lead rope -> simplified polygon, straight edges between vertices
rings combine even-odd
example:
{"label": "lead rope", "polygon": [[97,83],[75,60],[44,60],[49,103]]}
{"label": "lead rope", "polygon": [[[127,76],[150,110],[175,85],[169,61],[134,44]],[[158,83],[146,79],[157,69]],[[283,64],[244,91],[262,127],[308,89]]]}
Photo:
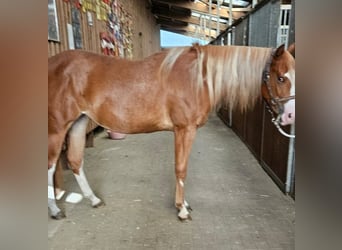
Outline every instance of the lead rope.
{"label": "lead rope", "polygon": [[291,138],[295,138],[295,135],[292,135],[287,133],[283,130],[279,124],[280,116],[279,114],[277,117],[278,118],[275,118],[273,112],[272,113],[271,109],[267,103],[266,104],[266,108],[270,113],[272,117],[271,122],[272,120],[272,122],[276,127],[280,133],[286,137]]}
{"label": "lead rope", "polygon": [[272,120],[273,124],[277,127],[278,131],[283,135],[289,138],[295,138],[295,135],[292,135],[287,133],[280,127],[279,122],[279,118],[275,119],[276,118],[272,118]]}

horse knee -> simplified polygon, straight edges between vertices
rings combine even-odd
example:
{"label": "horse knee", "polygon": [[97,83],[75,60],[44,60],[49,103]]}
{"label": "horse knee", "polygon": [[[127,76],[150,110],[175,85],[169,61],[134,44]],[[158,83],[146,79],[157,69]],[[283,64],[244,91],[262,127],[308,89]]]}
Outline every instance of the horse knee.
{"label": "horse knee", "polygon": [[187,171],[183,170],[182,171],[176,170],[176,178],[181,180],[185,180],[186,176],[186,172]]}

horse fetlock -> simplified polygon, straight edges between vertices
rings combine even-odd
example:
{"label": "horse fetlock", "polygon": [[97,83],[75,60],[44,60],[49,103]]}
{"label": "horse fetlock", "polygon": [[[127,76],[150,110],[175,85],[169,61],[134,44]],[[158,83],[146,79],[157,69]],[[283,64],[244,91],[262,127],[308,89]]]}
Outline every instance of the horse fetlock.
{"label": "horse fetlock", "polygon": [[67,216],[61,211],[60,210],[57,214],[53,215],[51,215],[52,220],[53,219],[58,220],[65,218]]}
{"label": "horse fetlock", "polygon": [[64,218],[65,216],[65,214],[60,210],[56,204],[55,199],[48,198],[48,207],[50,210],[51,218],[58,220]]}
{"label": "horse fetlock", "polygon": [[176,202],[175,205],[175,207],[179,210],[181,210],[183,206],[183,204],[181,203]]}
{"label": "horse fetlock", "polygon": [[104,202],[100,199],[94,195],[90,197],[85,197],[89,199],[90,199],[93,207],[96,208],[101,206],[104,205]]}
{"label": "horse fetlock", "polygon": [[186,178],[186,170],[181,170],[183,171],[177,170],[176,171],[176,177],[179,183],[180,180],[181,182],[182,180],[183,184]]}

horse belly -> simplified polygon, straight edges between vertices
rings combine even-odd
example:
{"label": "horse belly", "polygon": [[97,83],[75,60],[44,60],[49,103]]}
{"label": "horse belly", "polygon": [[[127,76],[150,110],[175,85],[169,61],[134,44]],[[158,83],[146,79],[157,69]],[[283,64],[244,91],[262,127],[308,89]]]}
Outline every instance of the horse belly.
{"label": "horse belly", "polygon": [[164,112],[147,111],[142,109],[138,108],[134,110],[108,110],[104,112],[97,112],[97,114],[90,112],[85,112],[88,116],[100,125],[105,128],[117,132],[129,134],[141,133],[145,133],[158,131],[169,130],[173,130],[173,124],[169,116]]}

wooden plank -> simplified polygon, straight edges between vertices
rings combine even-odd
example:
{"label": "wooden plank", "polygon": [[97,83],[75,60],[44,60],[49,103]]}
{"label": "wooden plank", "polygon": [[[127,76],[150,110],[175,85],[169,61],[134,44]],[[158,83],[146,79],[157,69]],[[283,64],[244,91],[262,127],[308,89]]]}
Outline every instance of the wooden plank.
{"label": "wooden plank", "polygon": [[245,141],[246,135],[246,113],[244,112],[242,112],[238,109],[233,109],[232,114],[232,128],[235,133],[243,140],[241,141]]}
{"label": "wooden plank", "polygon": [[[168,5],[171,9],[171,7],[175,7],[189,9],[196,12],[205,14],[209,15],[209,7],[206,5],[200,2],[196,3],[192,2],[168,2],[156,0],[152,0],[152,3],[158,4],[159,3],[166,5]],[[216,9],[212,9],[211,14],[212,16],[216,16],[219,14],[220,17],[223,18],[228,19],[229,17],[229,15],[227,11],[222,9],[218,10]]]}
{"label": "wooden plank", "polygon": [[68,50],[67,38],[66,23],[66,19],[67,17],[65,13],[66,13],[66,8],[68,7],[67,3],[60,1],[61,15],[60,29],[61,39],[60,44],[61,48],[61,52],[62,51]]}
{"label": "wooden plank", "polygon": [[50,41],[48,42],[49,46],[49,56],[51,56],[55,55],[55,51],[54,42]]}
{"label": "wooden plank", "polygon": [[51,55],[51,46],[49,40],[48,42],[48,57],[52,56]]}
{"label": "wooden plank", "polygon": [[67,38],[66,25],[66,20],[67,16],[66,15],[66,11],[67,3],[62,2],[60,3],[61,11],[60,27],[61,39],[61,48],[63,51],[68,50]]}
{"label": "wooden plank", "polygon": [[88,26],[88,33],[90,41],[90,45],[89,43],[90,48],[89,49],[94,52],[98,52],[98,50],[96,48],[96,39],[98,39],[99,35],[99,21],[96,16],[96,13],[93,13],[93,19],[94,23],[93,30],[95,32],[90,31]]}
{"label": "wooden plank", "polygon": [[261,148],[262,127],[263,115],[263,105],[262,100],[258,100],[258,101],[252,110],[248,111],[246,114],[246,143],[249,148],[257,159],[260,160]]}
{"label": "wooden plank", "polygon": [[[273,175],[277,177],[275,180],[277,184],[281,187],[281,186],[285,186],[286,179],[287,165],[289,138],[286,137],[280,134],[276,128],[271,121],[271,115],[266,110],[264,119],[263,138],[263,142],[261,150],[261,159],[262,163],[266,165],[273,173]],[[289,134],[289,126],[282,128]],[[282,183],[277,183],[280,181]]]}
{"label": "wooden plank", "polygon": [[[204,30],[201,30],[198,28],[199,33],[198,31],[197,33],[196,27],[192,25],[177,27],[171,25],[163,24],[161,25],[161,29],[166,30],[172,32],[184,34],[188,34],[191,36],[196,37],[205,35],[205,36],[209,38],[209,34],[210,34],[208,29]],[[216,32],[215,30],[211,30],[211,38],[215,38],[216,36]]]}
{"label": "wooden plank", "polygon": [[[233,5],[233,11],[247,12],[251,10],[252,10],[251,5],[249,5],[246,7],[234,7],[234,3]],[[224,2],[220,4],[220,8],[227,9],[229,9],[229,3],[226,3]],[[213,8],[217,8],[217,1],[212,1],[212,6]],[[209,5],[209,0],[199,0],[202,2],[206,4],[207,5]]]}
{"label": "wooden plank", "polygon": [[86,13],[85,13],[82,11],[80,11],[81,15],[80,16],[80,22],[82,37],[82,49],[88,48],[87,47],[87,40],[85,38],[87,27],[88,26],[86,20]]}

